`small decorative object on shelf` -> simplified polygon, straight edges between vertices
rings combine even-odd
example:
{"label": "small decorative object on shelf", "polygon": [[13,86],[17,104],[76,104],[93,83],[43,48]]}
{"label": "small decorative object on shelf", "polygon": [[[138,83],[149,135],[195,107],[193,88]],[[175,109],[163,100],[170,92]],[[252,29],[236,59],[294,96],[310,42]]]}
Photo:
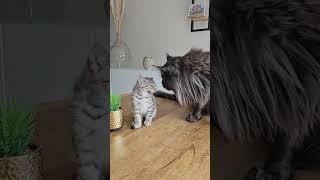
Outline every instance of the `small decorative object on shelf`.
{"label": "small decorative object on shelf", "polygon": [[121,26],[125,9],[125,6],[126,0],[110,0],[110,6],[111,12],[113,19],[114,24],[117,37],[115,42],[112,44],[110,53],[111,63],[111,67],[114,68],[120,68],[123,63],[129,60],[129,56],[130,52],[128,47],[121,39]]}
{"label": "small decorative object on shelf", "polygon": [[190,5],[189,11],[188,13],[188,17],[192,18],[203,17],[206,15],[206,2],[201,2],[199,3],[195,3]]}
{"label": "small decorative object on shelf", "polygon": [[33,138],[35,134],[35,129],[34,114],[31,108],[21,105],[15,102],[3,103],[3,101],[0,105],[0,179],[9,180],[19,180],[24,179],[37,180],[41,180],[43,179],[41,151],[41,147],[32,144]]}
{"label": "small decorative object on shelf", "polygon": [[109,128],[111,132],[117,131],[121,129],[123,125],[122,111],[121,108],[121,96],[119,95],[111,95],[110,100],[110,128]]}
{"label": "small decorative object on shelf", "polygon": [[152,57],[148,56],[147,56],[143,58],[143,66],[146,70],[150,70],[153,66],[153,61]]}

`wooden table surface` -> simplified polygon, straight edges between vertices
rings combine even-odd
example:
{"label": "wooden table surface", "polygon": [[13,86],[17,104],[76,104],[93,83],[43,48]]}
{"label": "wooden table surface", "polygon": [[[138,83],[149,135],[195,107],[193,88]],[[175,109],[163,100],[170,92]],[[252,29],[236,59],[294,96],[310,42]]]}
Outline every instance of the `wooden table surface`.
{"label": "wooden table surface", "polygon": [[122,99],[122,108],[124,117],[124,125],[120,131],[110,133],[110,168],[111,180],[129,179],[146,180],[160,179],[167,180],[206,180],[210,179],[210,132],[209,115],[197,122],[191,123],[184,120],[187,115],[189,111],[179,106],[176,102],[160,98],[157,98],[158,109],[158,113],[151,126],[138,129],[132,129],[130,128],[133,117],[131,104],[132,100],[130,96],[124,95]]}

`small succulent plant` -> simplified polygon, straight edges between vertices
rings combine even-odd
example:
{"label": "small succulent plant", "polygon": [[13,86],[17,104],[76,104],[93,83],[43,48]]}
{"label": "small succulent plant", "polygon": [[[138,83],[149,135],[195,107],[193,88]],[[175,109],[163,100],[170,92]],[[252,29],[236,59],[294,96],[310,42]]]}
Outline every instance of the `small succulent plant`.
{"label": "small succulent plant", "polygon": [[112,96],[111,94],[110,101],[110,111],[118,111],[121,107],[121,96],[119,95],[113,94]]}

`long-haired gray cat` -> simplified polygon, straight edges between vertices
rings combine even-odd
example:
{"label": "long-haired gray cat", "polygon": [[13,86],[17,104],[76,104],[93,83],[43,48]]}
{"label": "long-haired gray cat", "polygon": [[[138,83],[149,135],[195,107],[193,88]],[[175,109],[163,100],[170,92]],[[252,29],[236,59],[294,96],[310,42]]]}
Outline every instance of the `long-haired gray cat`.
{"label": "long-haired gray cat", "polygon": [[209,106],[210,98],[210,53],[202,50],[193,48],[186,55],[182,56],[173,57],[167,54],[167,61],[165,65],[161,66],[156,66],[161,72],[162,84],[165,89],[174,91],[174,95],[159,91],[155,93],[155,97],[161,97],[170,99],[178,101],[182,106],[187,107],[192,107],[192,112],[185,119],[190,122],[194,122],[200,120],[202,116],[208,114],[210,110],[210,104]]}
{"label": "long-haired gray cat", "polygon": [[156,91],[156,86],[154,81],[153,78],[144,77],[140,75],[133,89],[132,95],[133,99],[133,111],[134,119],[131,127],[134,129],[142,127],[142,123],[143,121],[145,126],[150,126],[152,122],[156,115],[157,111],[156,101],[154,95],[153,95]]}
{"label": "long-haired gray cat", "polygon": [[[73,143],[76,159],[80,166],[77,175],[77,180],[98,180],[103,178],[104,170],[106,169],[105,164],[101,162],[105,157],[105,144],[103,138],[108,137],[102,132],[107,132],[107,127],[102,127],[101,124],[106,121],[107,101],[107,71],[109,67],[107,61],[108,63],[109,54],[107,49],[101,44],[97,43],[91,50],[85,67],[81,75],[74,88],[74,94],[72,102],[72,111],[74,116],[73,131]],[[102,141],[97,142],[97,138]]]}

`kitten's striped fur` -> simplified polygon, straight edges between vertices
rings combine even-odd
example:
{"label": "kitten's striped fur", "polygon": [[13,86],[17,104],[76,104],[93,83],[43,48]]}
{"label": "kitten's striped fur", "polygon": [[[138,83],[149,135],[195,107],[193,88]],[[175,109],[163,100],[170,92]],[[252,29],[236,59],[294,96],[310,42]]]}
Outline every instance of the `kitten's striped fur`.
{"label": "kitten's striped fur", "polygon": [[133,111],[134,119],[132,123],[132,128],[139,128],[143,125],[142,124],[144,118],[144,125],[146,126],[150,126],[152,122],[156,115],[157,111],[156,101],[154,95],[152,94],[156,92],[156,87],[155,83],[152,78],[144,77],[140,75],[137,81],[132,93],[133,101]]}
{"label": "kitten's striped fur", "polygon": [[[73,131],[73,146],[76,159],[80,166],[80,167],[77,173],[77,180],[98,180],[103,178],[104,165],[101,159],[105,159],[103,153],[105,153],[103,138],[107,135],[102,133],[107,131],[107,127],[103,127],[99,129],[106,119],[107,103],[107,73],[108,67],[107,63],[109,56],[107,49],[101,44],[96,44],[90,51],[86,66],[74,88],[74,94],[72,102],[72,111],[74,116]],[[97,142],[97,139],[101,139],[101,142]]]}

